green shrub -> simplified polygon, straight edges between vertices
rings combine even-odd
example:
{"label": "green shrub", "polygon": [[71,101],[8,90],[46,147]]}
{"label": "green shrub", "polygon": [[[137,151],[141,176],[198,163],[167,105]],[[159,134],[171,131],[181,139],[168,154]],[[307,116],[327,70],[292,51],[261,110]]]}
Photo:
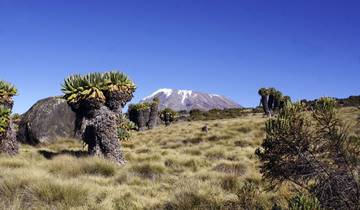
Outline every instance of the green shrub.
{"label": "green shrub", "polygon": [[288,203],[289,210],[320,210],[320,205],[319,201],[315,198],[310,196],[307,196],[303,194],[299,194],[290,199],[289,204]]}
{"label": "green shrub", "polygon": [[313,111],[309,114],[305,112],[306,108],[304,104],[300,103],[292,104],[288,102],[277,117],[266,122],[266,137],[262,144],[262,148],[257,148],[256,153],[262,163],[261,168],[261,172],[266,179],[274,186],[279,185],[285,181],[289,181],[308,191],[313,196],[317,198],[324,209],[348,209],[352,206],[360,206],[360,199],[354,199],[359,197],[360,187],[359,181],[356,174],[359,174],[360,145],[351,140],[348,129],[341,122],[337,116],[336,101],[330,98],[322,98],[316,102]]}
{"label": "green shrub", "polygon": [[261,192],[259,187],[256,183],[248,181],[245,181],[242,186],[236,193],[237,197],[238,195],[238,200],[239,204],[242,208],[251,209],[264,209],[262,205],[259,201],[261,199],[259,199]]}
{"label": "green shrub", "polygon": [[137,130],[137,125],[133,122],[129,120],[129,119],[124,116],[126,115],[122,115],[122,119],[121,119],[119,124],[118,127],[117,131],[118,133],[118,137],[120,141],[125,141],[130,139],[131,135],[130,131],[133,130]]}

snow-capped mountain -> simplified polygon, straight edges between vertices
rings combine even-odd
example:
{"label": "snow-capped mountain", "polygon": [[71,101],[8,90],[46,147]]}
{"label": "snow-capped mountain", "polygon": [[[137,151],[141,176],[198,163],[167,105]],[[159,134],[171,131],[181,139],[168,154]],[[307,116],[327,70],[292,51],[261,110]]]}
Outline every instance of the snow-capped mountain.
{"label": "snow-capped mountain", "polygon": [[141,102],[147,102],[152,101],[153,98],[159,98],[160,102],[159,109],[170,108],[177,111],[184,110],[189,111],[193,109],[208,110],[217,108],[218,109],[236,108],[240,108],[241,106],[235,102],[223,96],[215,94],[210,94],[198,92],[190,90],[179,90],[164,88],[165,89],[160,89],[156,91],[149,96],[145,97]]}

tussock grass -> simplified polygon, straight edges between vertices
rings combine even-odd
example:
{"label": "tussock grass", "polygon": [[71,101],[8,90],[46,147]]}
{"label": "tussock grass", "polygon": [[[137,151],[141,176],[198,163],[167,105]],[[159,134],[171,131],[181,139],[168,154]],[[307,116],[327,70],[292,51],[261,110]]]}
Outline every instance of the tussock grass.
{"label": "tussock grass", "polygon": [[165,172],[165,168],[163,165],[155,163],[139,163],[141,164],[134,165],[131,167],[131,171],[135,173],[137,175],[143,178],[153,179],[157,178]]}
{"label": "tussock grass", "polygon": [[[55,209],[59,210],[76,209],[157,209],[195,209],[199,210],[218,209],[225,210],[248,209],[270,209],[276,203],[285,209],[288,200],[293,194],[293,186],[284,184],[277,192],[266,191],[268,185],[262,180],[258,167],[259,162],[254,154],[256,147],[260,146],[265,135],[264,126],[265,119],[260,113],[240,118],[222,120],[187,122],[177,123],[168,127],[161,126],[149,131],[135,132],[130,140],[122,143],[122,147],[127,161],[126,165],[120,167],[106,160],[94,157],[75,156],[84,153],[86,149],[81,141],[64,139],[54,144],[37,147],[22,145],[18,157],[0,156],[0,209]],[[358,109],[347,108],[342,110],[344,121],[355,125],[360,114]],[[207,123],[210,127],[209,133],[204,133],[200,130]],[[45,153],[53,154],[50,160],[44,157]],[[360,132],[359,126],[354,126],[354,133]]]}
{"label": "tussock grass", "polygon": [[245,174],[247,169],[247,167],[245,164],[237,162],[238,163],[227,162],[223,162],[218,164],[214,167],[215,172],[216,171],[221,172],[227,174],[231,174],[240,176]]}
{"label": "tussock grass", "polygon": [[117,168],[115,164],[102,159],[95,158],[91,157],[87,158],[76,158],[68,156],[61,156],[53,159],[47,162],[49,170],[49,172],[56,175],[60,175],[70,177],[75,177],[83,175],[98,175],[107,177],[114,176]]}

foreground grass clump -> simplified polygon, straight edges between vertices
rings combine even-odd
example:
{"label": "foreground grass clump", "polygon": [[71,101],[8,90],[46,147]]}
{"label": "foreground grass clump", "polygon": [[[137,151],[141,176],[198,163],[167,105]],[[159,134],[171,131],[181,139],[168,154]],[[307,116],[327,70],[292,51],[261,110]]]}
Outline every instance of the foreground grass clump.
{"label": "foreground grass clump", "polygon": [[[143,132],[133,132],[131,140],[122,143],[127,163],[123,167],[104,159],[86,156],[86,149],[80,140],[65,140],[49,145],[36,148],[25,145],[21,145],[19,155],[15,157],[0,156],[0,209],[55,209],[59,210],[76,209],[146,209],[150,210],[167,209],[195,209],[199,210],[216,209],[226,210],[241,209],[271,209],[274,205],[287,209],[291,200],[291,205],[298,205],[297,192],[291,184],[286,183],[276,191],[267,191],[268,184],[263,181],[258,169],[259,163],[257,158],[254,154],[255,150],[261,143],[265,136],[265,120],[260,113],[256,115],[234,119],[175,123],[168,127],[162,126]],[[356,108],[347,108],[341,111],[345,120],[349,122],[356,122],[360,113]],[[206,135],[200,130],[207,122],[210,129]],[[359,132],[359,128],[355,127],[354,133]]]}
{"label": "foreground grass clump", "polygon": [[[110,177],[115,175],[117,167],[112,163],[108,161],[101,159],[91,157],[87,158],[81,158],[74,161],[72,157],[66,156],[61,156],[49,161],[48,165],[50,173],[70,177],[75,177],[83,175],[97,175],[106,177]],[[68,163],[72,160],[72,164]]]}

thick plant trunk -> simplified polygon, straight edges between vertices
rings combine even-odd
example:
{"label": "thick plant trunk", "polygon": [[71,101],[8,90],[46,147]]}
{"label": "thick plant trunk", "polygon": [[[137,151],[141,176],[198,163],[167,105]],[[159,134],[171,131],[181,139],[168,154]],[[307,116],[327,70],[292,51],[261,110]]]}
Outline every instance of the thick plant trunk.
{"label": "thick plant trunk", "polygon": [[267,105],[268,103],[268,108],[270,112],[274,110],[274,97],[271,93],[268,98],[268,102]]}
{"label": "thick plant trunk", "polygon": [[14,103],[12,100],[4,100],[6,101],[2,101],[0,105],[4,106],[4,107],[9,109],[12,110]]}
{"label": "thick plant trunk", "polygon": [[6,132],[4,134],[0,135],[0,153],[4,153],[10,155],[14,155],[18,154],[18,150],[19,148],[18,143],[16,139],[16,134],[13,122],[10,119],[9,125]]}
{"label": "thick plant trunk", "polygon": [[155,127],[157,123],[158,113],[158,104],[152,104],[150,110],[150,115],[148,125],[149,129],[151,129]]}
{"label": "thick plant trunk", "polygon": [[84,142],[88,145],[88,149],[89,155],[100,156],[111,160],[119,164],[124,164],[125,162],[123,155],[120,149],[120,145],[119,140],[117,134],[117,123],[118,117],[115,113],[105,106],[102,106],[100,109],[94,110],[93,115],[89,118],[85,118],[82,127],[85,127],[83,137]]}
{"label": "thick plant trunk", "polygon": [[165,121],[165,126],[170,126],[171,124],[171,118],[170,114],[166,113],[165,116],[164,123]]}
{"label": "thick plant trunk", "polygon": [[141,110],[131,109],[133,110],[129,110],[129,119],[133,122],[138,126],[138,130],[141,131],[145,130],[147,125],[148,125],[149,120],[150,116],[150,109]]}
{"label": "thick plant trunk", "polygon": [[275,111],[279,111],[280,107],[280,99],[276,98],[274,98],[274,109]]}
{"label": "thick plant trunk", "polygon": [[265,114],[269,116],[270,114],[268,106],[268,96],[264,95],[262,96],[261,97],[261,103]]}
{"label": "thick plant trunk", "polygon": [[122,110],[122,109],[128,101],[130,101],[133,96],[124,93],[118,92],[106,92],[105,94],[107,99],[106,104],[107,107],[112,111],[118,114],[121,114]]}
{"label": "thick plant trunk", "polygon": [[146,109],[144,110],[140,110],[139,113],[139,120],[138,118],[139,124],[139,129],[140,131],[145,130],[148,124],[150,116],[150,109]]}

